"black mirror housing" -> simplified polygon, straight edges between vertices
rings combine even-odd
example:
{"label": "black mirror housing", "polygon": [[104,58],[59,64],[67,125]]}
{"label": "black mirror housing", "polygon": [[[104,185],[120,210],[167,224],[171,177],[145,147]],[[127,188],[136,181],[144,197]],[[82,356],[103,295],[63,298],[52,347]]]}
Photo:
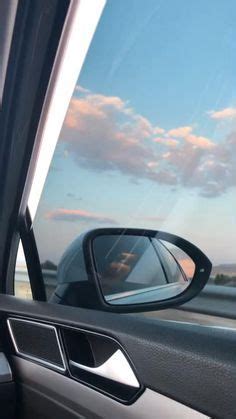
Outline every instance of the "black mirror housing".
{"label": "black mirror housing", "polygon": [[[89,231],[78,237],[69,247],[63,256],[58,266],[57,287],[51,301],[61,304],[84,307],[112,312],[127,313],[151,311],[174,307],[185,303],[196,296],[203,288],[209,279],[212,267],[211,262],[203,252],[194,245],[184,239],[166,232],[151,230],[115,228],[102,228]],[[140,243],[148,243],[149,247],[145,244],[145,249],[151,249],[152,253],[156,252],[156,257],[159,264],[158,275],[152,269],[152,281],[156,281],[156,277],[165,276],[167,280],[165,285],[161,284],[149,286],[137,285],[133,279],[140,266],[140,261],[144,254]],[[182,267],[172,249],[182,252],[191,260],[195,267],[191,280],[186,276]],[[106,253],[105,249],[99,249],[102,236],[105,244],[112,240],[118,250],[114,258],[114,244],[112,250]],[[166,275],[170,270],[166,264],[167,260],[179,275],[176,281]],[[113,294],[108,295],[104,294],[104,285],[116,283],[116,288]],[[150,263],[141,265],[150,270]],[[119,254],[125,255],[120,260],[116,259]],[[97,259],[98,253],[101,261],[100,266]],[[107,266],[112,266],[113,270],[106,270]],[[137,259],[131,264],[130,259],[134,260],[134,254]],[[127,292],[124,287],[133,287]],[[167,249],[166,243],[173,247]],[[123,292],[117,292],[120,286]],[[114,265],[115,271],[119,275],[114,276]],[[127,252],[125,248],[133,250]],[[99,245],[95,246],[95,240]],[[109,276],[103,273],[109,272]]]}

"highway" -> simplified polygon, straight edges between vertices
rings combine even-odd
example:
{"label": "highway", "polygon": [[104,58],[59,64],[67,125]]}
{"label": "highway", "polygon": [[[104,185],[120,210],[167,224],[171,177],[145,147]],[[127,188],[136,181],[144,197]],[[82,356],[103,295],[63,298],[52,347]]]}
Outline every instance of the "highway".
{"label": "highway", "polygon": [[[196,298],[178,309],[168,309],[145,313],[135,314],[145,316],[152,319],[160,319],[170,321],[189,323],[207,326],[214,326],[228,328],[236,328],[236,289],[232,287],[225,287],[208,285]],[[15,293],[18,298],[30,299],[32,298],[28,276],[26,268],[17,268],[15,276]],[[48,294],[49,296],[55,287],[55,273],[51,271],[44,271],[44,276],[46,276],[47,288]]]}

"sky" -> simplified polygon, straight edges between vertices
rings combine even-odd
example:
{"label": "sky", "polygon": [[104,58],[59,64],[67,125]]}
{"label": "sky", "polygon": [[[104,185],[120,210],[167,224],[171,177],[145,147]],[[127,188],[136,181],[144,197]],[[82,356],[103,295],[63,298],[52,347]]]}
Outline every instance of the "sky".
{"label": "sky", "polygon": [[236,201],[236,46],[236,2],[232,0],[184,0],[174,1],[108,0],[89,50],[70,103],[41,198],[34,223],[34,228],[41,261],[48,259],[57,264],[68,245],[83,231],[98,227],[120,226],[159,229],[182,236],[200,247],[215,264],[235,263],[236,227],[235,205]]}

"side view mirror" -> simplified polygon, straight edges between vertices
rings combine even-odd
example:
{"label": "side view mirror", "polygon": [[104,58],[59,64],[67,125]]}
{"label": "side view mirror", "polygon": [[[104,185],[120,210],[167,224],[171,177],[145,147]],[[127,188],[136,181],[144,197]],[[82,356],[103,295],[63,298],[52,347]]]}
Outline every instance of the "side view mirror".
{"label": "side view mirror", "polygon": [[67,250],[59,263],[57,277],[57,288],[53,297],[54,302],[98,309],[106,311],[121,312],[132,312],[156,310],[176,306],[184,303],[196,296],[205,285],[210,276],[212,265],[208,258],[195,246],[184,239],[171,234],[159,231],[135,229],[106,228],[93,230],[78,237]]}

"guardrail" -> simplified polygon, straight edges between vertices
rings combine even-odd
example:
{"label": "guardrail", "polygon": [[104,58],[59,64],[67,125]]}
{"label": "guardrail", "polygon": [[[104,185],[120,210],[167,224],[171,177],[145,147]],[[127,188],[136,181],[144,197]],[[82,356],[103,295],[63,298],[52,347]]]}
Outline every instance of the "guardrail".
{"label": "guardrail", "polygon": [[206,285],[199,295],[187,303],[182,306],[178,307],[179,310],[188,311],[198,313],[211,315],[234,319],[236,318],[236,288],[230,286],[210,285]]}
{"label": "guardrail", "polygon": [[[175,308],[179,310],[210,315],[223,317],[227,318],[236,319],[236,288],[230,286],[210,285],[206,285],[199,295],[187,303],[183,305]],[[56,286],[56,272],[48,270],[43,270],[44,279],[45,279],[46,290],[48,298],[50,297]],[[16,280],[23,288],[25,284],[29,283],[27,271],[24,269],[16,270]],[[23,290],[22,295],[23,297]]]}

